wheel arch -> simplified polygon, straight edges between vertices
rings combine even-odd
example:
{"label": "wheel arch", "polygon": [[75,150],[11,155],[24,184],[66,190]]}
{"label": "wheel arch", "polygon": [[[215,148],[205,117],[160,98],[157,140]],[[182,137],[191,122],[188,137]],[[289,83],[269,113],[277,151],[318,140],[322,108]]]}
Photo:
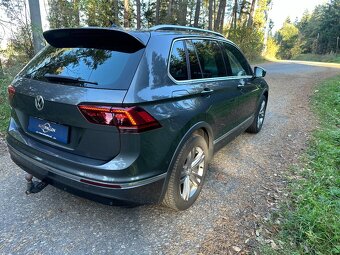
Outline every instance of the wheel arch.
{"label": "wheel arch", "polygon": [[213,155],[214,148],[213,139],[213,133],[212,129],[208,123],[203,121],[200,121],[189,128],[186,132],[182,137],[174,152],[167,170],[167,173],[165,181],[163,185],[162,194],[161,192],[160,200],[158,201],[162,201],[164,197],[169,181],[172,169],[179,153],[184,144],[192,135],[196,133],[202,135],[203,137],[207,142],[209,153],[208,158],[208,162],[209,162]]}

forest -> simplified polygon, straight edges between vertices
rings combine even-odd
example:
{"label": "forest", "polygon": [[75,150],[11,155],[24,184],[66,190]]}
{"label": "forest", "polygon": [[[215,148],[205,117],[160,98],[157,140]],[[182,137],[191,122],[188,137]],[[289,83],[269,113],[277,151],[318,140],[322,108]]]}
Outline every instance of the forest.
{"label": "forest", "polygon": [[0,0],[0,9],[7,17],[0,17],[0,28],[6,35],[7,41],[5,48],[1,50],[0,65],[0,76],[5,68],[12,73],[16,72],[43,47],[41,19],[38,23],[36,16],[31,14],[40,12],[39,8],[47,10],[47,20],[50,28],[94,26],[109,27],[116,26],[128,29],[145,29],[160,24],[173,24],[197,27],[217,31],[224,34],[227,38],[238,44],[248,58],[252,61],[258,61],[264,56],[272,58],[291,59],[308,54],[319,54],[331,56],[331,60],[339,61],[337,55],[339,46],[340,20],[340,0],[330,0],[326,3],[316,7],[312,13],[306,11],[300,20],[291,21],[289,17],[278,31],[272,32],[273,22],[270,18],[270,12],[273,4],[273,0],[137,0],[44,0],[44,5],[39,7],[38,0]]}

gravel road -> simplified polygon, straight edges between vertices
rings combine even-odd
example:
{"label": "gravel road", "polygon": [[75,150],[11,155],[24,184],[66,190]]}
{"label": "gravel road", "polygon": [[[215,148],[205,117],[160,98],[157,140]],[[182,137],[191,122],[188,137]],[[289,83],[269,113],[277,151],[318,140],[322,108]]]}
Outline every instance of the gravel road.
{"label": "gravel road", "polygon": [[218,152],[210,164],[209,171],[201,196],[192,208],[184,212],[177,213],[158,206],[143,206],[132,208],[109,207],[74,196],[50,186],[40,193],[28,196],[24,194],[25,188],[24,173],[10,160],[4,141],[0,139],[0,254],[176,254],[227,254],[246,253],[256,247],[254,231],[257,227],[257,219],[274,208],[276,194],[270,190],[274,190],[279,193],[284,184],[281,177],[289,165],[293,164],[304,149],[311,130],[315,128],[316,122],[309,110],[309,97],[314,91],[313,86],[321,80],[340,73],[340,67],[335,65],[316,66],[312,63],[306,64],[290,62],[263,63],[268,72],[266,79],[270,86],[270,96],[267,114],[263,129],[258,135],[243,134]]}

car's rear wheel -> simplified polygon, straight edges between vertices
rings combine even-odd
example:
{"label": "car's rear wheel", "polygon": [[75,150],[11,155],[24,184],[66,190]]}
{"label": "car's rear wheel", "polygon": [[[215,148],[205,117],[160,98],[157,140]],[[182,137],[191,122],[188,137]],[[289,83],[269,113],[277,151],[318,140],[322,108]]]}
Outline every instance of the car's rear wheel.
{"label": "car's rear wheel", "polygon": [[202,188],[206,173],[208,164],[208,147],[204,138],[197,134],[193,134],[186,142],[182,148],[176,160],[172,170],[167,189],[163,200],[163,204],[178,211],[187,209],[195,202]]}
{"label": "car's rear wheel", "polygon": [[267,99],[266,97],[262,95],[260,99],[260,102],[258,106],[254,120],[250,127],[246,130],[247,132],[252,133],[258,133],[262,128],[265,116],[267,104]]}

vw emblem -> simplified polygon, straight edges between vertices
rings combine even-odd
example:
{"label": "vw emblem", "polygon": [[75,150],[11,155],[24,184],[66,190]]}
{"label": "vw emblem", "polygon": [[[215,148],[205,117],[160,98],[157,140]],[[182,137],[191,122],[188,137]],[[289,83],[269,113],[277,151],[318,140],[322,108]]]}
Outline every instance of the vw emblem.
{"label": "vw emblem", "polygon": [[41,111],[44,107],[44,100],[42,96],[39,95],[35,97],[35,105],[37,109],[37,110]]}

